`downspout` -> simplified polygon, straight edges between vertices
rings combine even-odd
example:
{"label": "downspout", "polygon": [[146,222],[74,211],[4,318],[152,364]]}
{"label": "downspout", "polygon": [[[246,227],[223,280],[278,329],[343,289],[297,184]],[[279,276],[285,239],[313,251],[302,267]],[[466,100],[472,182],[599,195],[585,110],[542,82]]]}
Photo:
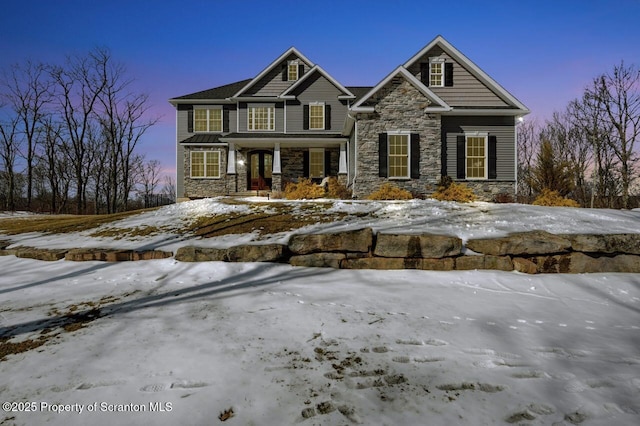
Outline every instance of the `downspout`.
{"label": "downspout", "polygon": [[358,148],[357,144],[358,140],[358,122],[354,117],[355,122],[354,129],[354,172],[352,180],[352,190],[355,188],[356,180],[358,172]]}

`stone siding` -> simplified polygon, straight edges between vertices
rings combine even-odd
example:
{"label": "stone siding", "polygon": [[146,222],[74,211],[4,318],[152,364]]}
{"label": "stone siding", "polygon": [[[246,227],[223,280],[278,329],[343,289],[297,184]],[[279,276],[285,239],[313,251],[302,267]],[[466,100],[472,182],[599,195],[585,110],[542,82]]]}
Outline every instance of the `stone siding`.
{"label": "stone siding", "polygon": [[[184,180],[185,196],[191,198],[198,198],[209,197],[217,195],[223,195],[233,191],[226,177],[227,163],[227,148],[223,147],[185,147],[184,152],[184,164],[185,176]],[[220,178],[200,178],[194,179],[190,177],[191,173],[190,154],[193,151],[216,151],[220,152]]]}
{"label": "stone siding", "polygon": [[515,203],[516,191],[516,185],[515,181],[494,181],[490,180],[482,181],[460,181],[456,180],[457,183],[462,183],[469,187],[473,191],[480,201],[486,201],[491,202],[495,201],[497,195],[498,196],[507,195],[513,198]]}
{"label": "stone siding", "polygon": [[[357,162],[357,175],[354,187],[354,195],[360,199],[377,190],[384,182],[392,182],[397,186],[417,194],[423,195],[434,190],[441,174],[441,118],[439,114],[425,114],[424,110],[429,104],[428,99],[401,76],[392,80],[374,96],[375,113],[361,115],[358,120]],[[420,177],[416,179],[392,179],[379,177],[379,134],[399,130],[420,134],[420,158],[419,163]]]}

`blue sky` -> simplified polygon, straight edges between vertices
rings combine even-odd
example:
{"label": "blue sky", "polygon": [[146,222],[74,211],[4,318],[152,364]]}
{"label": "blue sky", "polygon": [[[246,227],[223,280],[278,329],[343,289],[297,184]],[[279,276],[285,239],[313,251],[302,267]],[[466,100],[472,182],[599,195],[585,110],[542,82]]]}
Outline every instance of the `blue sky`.
{"label": "blue sky", "polygon": [[168,173],[175,168],[175,113],[167,99],[254,76],[289,47],[294,46],[345,85],[374,85],[439,34],[443,36],[532,110],[531,117],[541,121],[579,95],[595,76],[609,70],[622,60],[640,66],[640,0],[441,1],[435,2],[400,0],[389,1],[325,0],[316,2],[301,0],[240,1],[210,0],[175,1],[117,0],[98,2],[71,0],[17,0],[3,3],[0,23],[0,69],[27,59],[53,63],[62,62],[67,54],[84,54],[97,46],[108,47],[116,60],[125,64],[138,89],[150,94],[153,114],[162,116],[160,123],[147,133],[140,146],[147,158],[160,160]]}

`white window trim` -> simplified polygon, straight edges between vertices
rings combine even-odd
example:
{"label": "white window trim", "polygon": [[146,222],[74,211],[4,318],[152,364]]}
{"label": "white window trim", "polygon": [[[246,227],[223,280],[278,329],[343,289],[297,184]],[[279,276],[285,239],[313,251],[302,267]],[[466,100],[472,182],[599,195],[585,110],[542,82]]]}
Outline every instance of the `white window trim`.
{"label": "white window trim", "polygon": [[[326,168],[325,159],[325,149],[323,148],[310,148],[309,151],[309,167],[308,174],[310,179],[326,178],[325,173]],[[320,177],[317,176],[313,177],[311,175],[311,153],[313,152],[317,152],[321,153],[322,165],[322,176]]]}
{"label": "white window trim", "polygon": [[[299,80],[300,76],[299,75],[299,70],[298,65],[299,67],[299,63],[297,60],[287,61],[287,81],[295,81]],[[290,79],[290,67],[295,64],[296,70],[295,69],[296,78],[294,79]]]}
{"label": "white window trim", "polygon": [[[405,180],[410,179],[411,167],[411,131],[400,130],[394,131],[387,132],[387,173],[388,179],[393,180]],[[407,136],[407,174],[404,176],[391,176],[391,169],[390,160],[391,156],[390,151],[390,136]]]}
{"label": "white window trim", "polygon": [[[222,173],[221,172],[221,157],[222,155],[220,151],[205,151],[195,150],[190,152],[190,161],[189,165],[190,171],[190,179],[217,179],[221,178]],[[204,176],[193,176],[193,153],[204,153]],[[218,176],[207,176],[207,159],[208,155],[215,153],[218,155]]]}
{"label": "white window trim", "polygon": [[[309,130],[325,130],[325,120],[326,120],[325,116],[326,112],[325,103],[323,102],[311,102],[309,105]],[[312,127],[311,114],[311,107],[313,106],[322,106],[322,118],[321,123],[322,127],[320,127],[316,128]]]}
{"label": "white window trim", "polygon": [[[204,106],[200,107],[194,107],[193,122],[193,127],[194,133],[223,133],[224,129],[224,112],[222,107],[209,107]],[[207,110],[207,116],[206,120],[207,126],[207,130],[203,130],[197,131],[196,128],[195,110]],[[219,131],[215,130],[210,130],[209,126],[210,124],[210,110],[221,110],[221,126]]]}
{"label": "white window trim", "polygon": [[[432,57],[434,58],[429,58],[429,87],[444,87],[445,85],[445,75],[444,77],[445,72],[444,67],[445,60],[444,58],[436,57]],[[432,70],[432,65],[435,64],[440,64],[441,66],[441,72],[437,75],[440,75],[440,84],[437,85],[431,84]]]}
{"label": "white window trim", "polygon": [[[247,106],[247,130],[250,132],[275,132],[275,106]],[[250,119],[252,115],[253,110],[257,108],[266,108],[271,111],[268,115],[268,129],[250,129],[250,123],[252,120],[255,127],[255,117],[254,115],[253,120]]]}
{"label": "white window trim", "polygon": [[[488,148],[488,132],[465,132],[465,176],[466,180],[477,181],[488,180],[488,155],[489,157]],[[467,172],[468,168],[467,146],[469,137],[478,138],[484,138],[484,154],[485,152],[484,161],[484,177],[469,177]]]}

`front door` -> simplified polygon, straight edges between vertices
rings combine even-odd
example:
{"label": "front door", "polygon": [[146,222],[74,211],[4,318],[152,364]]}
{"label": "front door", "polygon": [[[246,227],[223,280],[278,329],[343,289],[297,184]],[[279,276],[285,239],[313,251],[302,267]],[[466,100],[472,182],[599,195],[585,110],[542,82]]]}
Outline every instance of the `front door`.
{"label": "front door", "polygon": [[270,190],[272,183],[272,153],[268,151],[253,151],[249,157],[250,161],[249,168],[249,177],[248,182],[249,190]]}

